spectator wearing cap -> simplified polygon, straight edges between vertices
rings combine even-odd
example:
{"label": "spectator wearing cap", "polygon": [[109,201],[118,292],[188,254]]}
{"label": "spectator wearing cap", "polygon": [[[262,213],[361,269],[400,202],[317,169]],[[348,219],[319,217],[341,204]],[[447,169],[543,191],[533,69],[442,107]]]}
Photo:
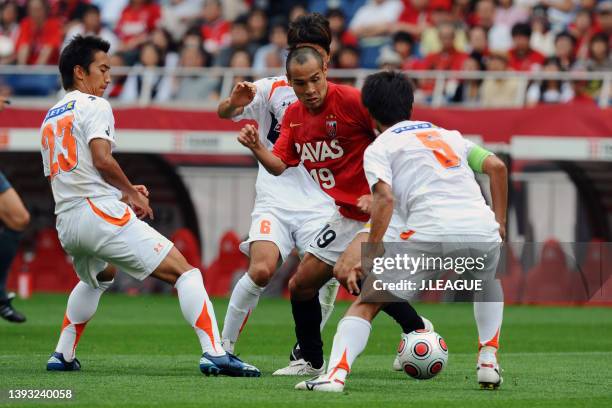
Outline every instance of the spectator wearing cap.
{"label": "spectator wearing cap", "polygon": [[119,47],[119,51],[130,54],[127,58],[128,64],[137,54],[140,46],[148,40],[148,36],[155,28],[160,18],[161,12],[160,7],[151,0],[131,0],[123,11],[115,29],[117,35],[121,43]]}
{"label": "spectator wearing cap", "polygon": [[229,44],[231,40],[231,24],[223,18],[222,4],[220,0],[204,0],[200,20],[195,24],[200,27],[204,45],[204,49],[211,54],[217,54],[221,48]]}
{"label": "spectator wearing cap", "polygon": [[235,51],[240,50],[246,50],[251,56],[255,53],[258,47],[256,43],[252,41],[250,35],[247,23],[247,16],[239,16],[232,24],[230,32],[230,40],[229,44],[220,49],[214,60],[214,65],[217,66],[229,67],[231,58]]}
{"label": "spectator wearing cap", "polygon": [[[543,80],[532,83],[528,88],[526,95],[526,105],[531,106],[539,104],[546,104],[567,103],[574,99],[574,91],[571,83],[567,81],[551,80]],[[559,58],[553,57],[547,59],[544,63],[543,72],[549,72],[553,73],[563,71]]]}
{"label": "spectator wearing cap", "polygon": [[[519,96],[520,83],[518,78],[487,78],[483,80],[481,91],[481,102],[483,107],[517,107],[522,105],[522,101],[518,100]],[[504,72],[508,71],[508,57],[506,53],[496,52],[492,52],[486,60],[487,71],[496,72]]]}
{"label": "spectator wearing cap", "polygon": [[544,56],[530,47],[531,28],[529,24],[525,23],[517,23],[512,29],[512,35],[513,47],[510,51],[509,56],[509,67],[516,71],[536,71],[540,68],[544,61]]}
{"label": "spectator wearing cap", "polygon": [[288,26],[286,20],[281,17],[276,17],[271,20],[269,39],[270,43],[258,49],[257,50],[254,55],[253,66],[254,69],[261,70],[269,68],[280,68],[284,66],[288,54],[287,47],[287,34]]}
{"label": "spectator wearing cap", "polygon": [[118,48],[118,39],[113,31],[103,26],[102,24],[100,11],[98,7],[94,5],[89,5],[83,13],[81,21],[73,26],[66,34],[62,49],[76,36],[79,35],[86,36],[91,35],[99,37],[107,41],[110,45],[109,54],[114,54]]}
{"label": "spectator wearing cap", "polygon": [[57,64],[59,57],[59,51],[62,41],[62,32],[60,20],[49,16],[49,11],[48,6],[44,0],[29,0],[27,4],[27,15],[21,22],[16,46],[17,60],[17,64],[40,65],[48,65]]}

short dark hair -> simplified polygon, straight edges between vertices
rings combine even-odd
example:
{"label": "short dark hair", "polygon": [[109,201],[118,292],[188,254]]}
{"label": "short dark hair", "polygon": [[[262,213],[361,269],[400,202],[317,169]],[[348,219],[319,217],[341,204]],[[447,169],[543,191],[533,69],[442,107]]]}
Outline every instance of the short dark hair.
{"label": "short dark hair", "polygon": [[108,52],[110,45],[107,41],[95,36],[85,36],[77,35],[68,44],[61,53],[59,61],[59,69],[61,76],[63,88],[67,90],[74,88],[74,68],[79,65],[89,74],[89,65],[94,61],[95,55],[98,51]]}
{"label": "short dark hair", "polygon": [[409,43],[412,47],[414,44],[414,38],[408,33],[404,31],[397,31],[392,37],[392,43],[394,44],[398,42],[402,42]]}
{"label": "short dark hair", "polygon": [[522,36],[531,37],[532,31],[531,26],[527,23],[516,23],[512,28],[511,32],[511,36],[513,37],[518,36]]}
{"label": "short dark hair", "polygon": [[320,13],[310,13],[302,16],[293,21],[289,26],[288,35],[288,44],[290,49],[294,49],[300,44],[305,43],[309,43],[317,45],[321,47],[329,54],[332,37],[329,21]]}
{"label": "short dark hair", "polygon": [[368,110],[374,119],[385,126],[391,126],[399,122],[410,119],[414,100],[413,87],[411,82],[403,73],[396,71],[383,71],[369,75],[366,79],[362,89],[362,103]]}
{"label": "short dark hair", "polygon": [[289,53],[286,60],[286,66],[285,66],[288,77],[289,75],[289,67],[294,61],[302,66],[310,57],[314,58],[317,62],[318,65],[322,70],[324,66],[323,58],[319,52],[313,48],[308,46],[297,48],[292,49]]}
{"label": "short dark hair", "polygon": [[572,43],[574,46],[576,43],[576,39],[570,32],[566,31],[562,31],[556,35],[554,42],[556,44],[560,38],[565,38],[569,39]]}

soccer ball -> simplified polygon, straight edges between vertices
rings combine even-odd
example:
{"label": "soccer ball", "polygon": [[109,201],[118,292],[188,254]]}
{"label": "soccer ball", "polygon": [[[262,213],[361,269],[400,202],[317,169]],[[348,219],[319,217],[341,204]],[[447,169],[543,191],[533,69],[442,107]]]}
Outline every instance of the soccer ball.
{"label": "soccer ball", "polygon": [[423,329],[419,329],[407,334],[402,334],[402,338],[398,347],[398,357],[403,370],[411,377],[418,379],[429,379],[440,373],[447,364],[448,358],[448,350],[445,340],[436,332]]}

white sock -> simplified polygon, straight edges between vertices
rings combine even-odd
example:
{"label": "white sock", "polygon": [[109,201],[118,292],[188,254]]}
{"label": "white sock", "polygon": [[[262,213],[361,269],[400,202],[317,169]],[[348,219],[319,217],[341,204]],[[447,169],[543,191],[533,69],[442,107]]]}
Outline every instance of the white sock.
{"label": "white sock", "polygon": [[339,289],[339,282],[335,278],[331,278],[319,291],[319,299],[321,308],[322,318],[320,329],[322,332],[333,311],[334,307],[334,303]]}
{"label": "white sock", "polygon": [[353,363],[359,354],[365,349],[371,330],[371,326],[370,322],[362,318],[353,316],[349,316],[343,318],[339,323],[334,339],[327,372],[329,378],[344,382],[348,374]]}
{"label": "white sock", "polygon": [[175,287],[177,289],[181,310],[185,319],[195,330],[200,342],[203,353],[206,352],[214,356],[226,354],[221,346],[217,324],[212,303],[211,303],[204,287],[201,272],[196,268],[182,274],[177,280]]}
{"label": "white sock", "polygon": [[100,282],[99,288],[94,288],[85,283],[80,281],[73,289],[68,299],[65,315],[59,340],[55,351],[63,354],[65,360],[69,362],[75,358],[75,353],[77,345],[88,321],[92,318],[97,309],[100,297],[108,287],[112,285],[113,281],[104,282]]}
{"label": "white sock", "polygon": [[227,312],[225,317],[222,335],[223,341],[228,340],[232,343],[236,342],[238,337],[250,315],[257,305],[259,299],[265,288],[255,284],[249,275],[246,272],[240,279],[235,286],[230,299]]}
{"label": "white sock", "polygon": [[484,282],[483,291],[475,298],[474,307],[474,314],[478,330],[480,347],[488,346],[496,348],[499,348],[499,338],[503,317],[503,310],[504,306],[502,286],[499,280]]}

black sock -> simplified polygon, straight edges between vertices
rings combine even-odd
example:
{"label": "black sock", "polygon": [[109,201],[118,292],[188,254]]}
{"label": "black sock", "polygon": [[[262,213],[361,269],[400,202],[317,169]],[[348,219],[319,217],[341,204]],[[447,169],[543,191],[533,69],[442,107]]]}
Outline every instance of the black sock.
{"label": "black sock", "polygon": [[416,311],[409,302],[405,301],[403,302],[394,302],[390,303],[382,309],[386,313],[396,321],[402,328],[403,333],[409,333],[418,329],[424,329],[424,325],[423,321]]}
{"label": "black sock", "polygon": [[10,267],[17,251],[19,244],[19,239],[21,235],[21,232],[10,229],[8,227],[0,228],[0,301],[6,301],[6,284]]}
{"label": "black sock", "polygon": [[293,314],[295,325],[295,331],[302,355],[305,360],[311,363],[313,368],[320,368],[323,364],[323,344],[320,331],[320,326],[322,318],[318,292],[315,297],[309,300],[303,301],[291,300]]}

